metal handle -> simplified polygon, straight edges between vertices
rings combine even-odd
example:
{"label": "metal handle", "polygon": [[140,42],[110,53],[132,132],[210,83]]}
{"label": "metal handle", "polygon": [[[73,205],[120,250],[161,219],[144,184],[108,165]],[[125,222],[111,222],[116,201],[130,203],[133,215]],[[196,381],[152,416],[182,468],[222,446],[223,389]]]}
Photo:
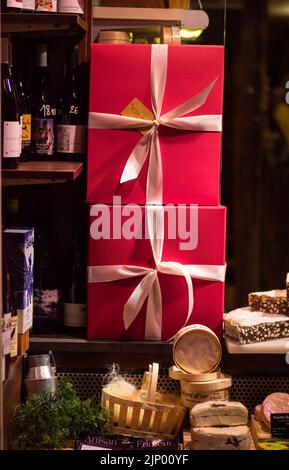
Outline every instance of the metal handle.
{"label": "metal handle", "polygon": [[49,349],[48,354],[49,354],[52,365],[51,366],[52,369],[55,374],[57,373],[57,369],[55,359],[52,351],[50,350]]}

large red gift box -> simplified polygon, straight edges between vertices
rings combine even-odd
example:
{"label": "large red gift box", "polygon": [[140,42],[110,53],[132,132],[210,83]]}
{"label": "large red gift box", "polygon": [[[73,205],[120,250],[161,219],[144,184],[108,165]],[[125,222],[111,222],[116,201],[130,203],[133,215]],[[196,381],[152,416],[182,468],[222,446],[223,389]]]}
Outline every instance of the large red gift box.
{"label": "large red gift box", "polygon": [[[123,309],[126,303],[144,276],[139,276],[108,282],[94,282],[89,273],[95,270],[97,274],[104,266],[112,265],[124,270],[126,266],[156,268],[150,240],[140,236],[136,239],[122,236],[117,230],[120,221],[125,222],[131,215],[129,207],[103,206],[107,217],[100,226],[101,205],[90,206],[90,227],[88,260],[88,339],[145,340],[145,331],[147,299],[132,324],[126,330],[123,315]],[[175,237],[167,225],[171,214],[176,208],[171,205],[164,219],[164,237],[162,261],[172,261],[188,265],[200,265],[225,266],[226,207],[220,206],[205,206],[197,208],[197,223],[189,206],[179,206],[177,220],[187,220],[187,227],[193,227],[191,239],[191,244],[181,247],[180,242],[189,239],[185,234]],[[172,337],[186,322],[188,307],[188,289],[184,276],[166,274],[158,272],[162,301],[162,320],[161,339],[166,340]],[[224,307],[224,282],[192,278],[194,305],[188,324],[200,323],[210,327],[220,338],[222,330],[222,322]],[[140,218],[135,222],[134,233],[144,234],[145,216],[145,209],[142,205]],[[103,237],[98,239],[100,231]],[[193,222],[189,223],[191,215]],[[177,228],[177,233],[183,233]],[[113,239],[112,234],[116,227]]]}
{"label": "large red gift box", "polygon": [[[195,96],[211,84],[212,88],[203,104],[185,116],[201,116],[201,127],[196,130],[181,130],[160,125],[158,129],[162,164],[163,180],[162,203],[213,205],[219,204],[219,186],[221,143],[221,131],[202,131],[202,123],[213,115],[218,117],[221,126],[223,86],[224,48],[220,46],[199,46],[174,45],[168,46],[167,73],[161,113],[162,115]],[[88,159],[87,202],[92,203],[101,202],[112,203],[114,194],[122,197],[121,204],[132,203],[144,204],[158,202],[146,200],[146,186],[149,158],[147,157],[139,174],[135,179],[121,183],[121,176],[130,155],[143,135],[138,129],[111,129],[109,124],[105,129],[96,128],[91,119],[94,113],[107,113],[119,116],[134,98],[140,100],[148,109],[152,111],[151,92],[151,67],[152,47],[161,47],[148,45],[127,45],[93,44],[91,48],[90,99],[90,122],[88,134]]]}

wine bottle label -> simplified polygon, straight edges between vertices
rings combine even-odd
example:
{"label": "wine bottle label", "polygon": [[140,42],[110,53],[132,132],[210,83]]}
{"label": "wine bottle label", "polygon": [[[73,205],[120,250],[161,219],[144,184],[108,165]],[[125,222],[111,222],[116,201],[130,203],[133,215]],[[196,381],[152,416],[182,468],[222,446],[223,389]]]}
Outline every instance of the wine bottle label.
{"label": "wine bottle label", "polygon": [[11,322],[10,341],[10,354],[11,358],[15,357],[17,356],[18,348],[18,317],[17,315],[11,317]]}
{"label": "wine bottle label", "polygon": [[54,119],[40,118],[33,118],[33,134],[32,138],[33,138],[34,147],[36,154],[41,155],[53,155],[54,151]]}
{"label": "wine bottle label", "polygon": [[35,6],[35,10],[37,11],[52,12],[57,12],[57,0],[36,0]]}
{"label": "wine bottle label", "polygon": [[83,14],[84,12],[84,0],[58,0],[58,6],[57,4],[58,12],[63,13],[74,13]]}
{"label": "wine bottle label", "polygon": [[21,156],[22,146],[22,127],[23,119],[23,115],[20,116],[19,127],[19,150]]}
{"label": "wine bottle label", "polygon": [[21,142],[19,132],[19,121],[3,121],[3,157],[7,158],[12,157],[10,158],[15,158],[20,157],[21,150],[19,145]]}
{"label": "wine bottle label", "polygon": [[64,324],[65,326],[74,327],[85,327],[86,325],[86,304],[64,303]]}
{"label": "wine bottle label", "polygon": [[35,0],[22,0],[22,9],[25,10],[34,11],[35,9]]}
{"label": "wine bottle label", "polygon": [[34,317],[52,320],[57,320],[60,308],[61,295],[59,289],[52,289],[54,290],[46,289],[45,290],[39,289],[34,289],[34,314],[33,312]]}
{"label": "wine bottle label", "polygon": [[60,153],[65,153],[78,154],[85,153],[86,147],[86,126],[82,125],[57,125],[57,151]]}
{"label": "wine bottle label", "polygon": [[22,117],[22,146],[24,146],[30,143],[31,141],[31,114],[23,114]]}
{"label": "wine bottle label", "polygon": [[10,354],[10,343],[11,323],[11,313],[6,313],[5,315],[4,313],[3,334],[2,338],[3,344],[3,349],[4,355]]}
{"label": "wine bottle label", "polygon": [[22,0],[7,0],[7,7],[10,8],[15,8],[22,9]]}

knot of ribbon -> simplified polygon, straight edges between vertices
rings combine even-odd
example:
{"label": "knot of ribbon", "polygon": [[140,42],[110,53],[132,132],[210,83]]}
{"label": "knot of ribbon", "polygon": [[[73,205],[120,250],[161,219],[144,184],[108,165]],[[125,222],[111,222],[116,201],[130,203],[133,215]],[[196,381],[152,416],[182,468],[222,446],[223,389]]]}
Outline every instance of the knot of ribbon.
{"label": "knot of ribbon", "polygon": [[161,153],[158,130],[159,126],[162,125],[181,130],[186,130],[204,132],[220,132],[222,129],[222,115],[203,115],[185,116],[201,107],[206,101],[218,78],[214,79],[209,85],[198,93],[168,112],[163,115],[161,113],[166,84],[168,53],[168,45],[152,45],[151,50],[151,102],[154,120],[148,120],[136,118],[115,114],[92,112],[89,113],[89,122],[88,127],[91,129],[134,129],[151,128],[138,142],[131,153],[126,163],[120,179],[120,184],[137,178],[149,154],[149,163],[146,186],[146,204],[162,204],[163,186],[162,163]]}

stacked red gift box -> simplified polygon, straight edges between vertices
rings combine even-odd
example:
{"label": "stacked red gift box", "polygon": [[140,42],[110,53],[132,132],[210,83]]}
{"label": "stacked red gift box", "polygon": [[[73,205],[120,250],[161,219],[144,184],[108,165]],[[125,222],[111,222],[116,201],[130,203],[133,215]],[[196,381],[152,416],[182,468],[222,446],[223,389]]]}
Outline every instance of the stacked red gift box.
{"label": "stacked red gift box", "polygon": [[220,172],[224,50],[222,46],[190,46],[93,44],[91,54],[87,200],[90,205],[90,223],[88,261],[88,339],[150,340],[167,340],[186,324],[200,323],[209,327],[221,336],[224,298],[226,208],[220,205]]}

